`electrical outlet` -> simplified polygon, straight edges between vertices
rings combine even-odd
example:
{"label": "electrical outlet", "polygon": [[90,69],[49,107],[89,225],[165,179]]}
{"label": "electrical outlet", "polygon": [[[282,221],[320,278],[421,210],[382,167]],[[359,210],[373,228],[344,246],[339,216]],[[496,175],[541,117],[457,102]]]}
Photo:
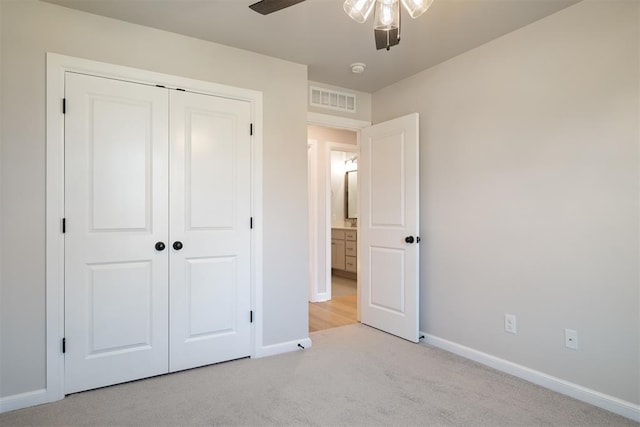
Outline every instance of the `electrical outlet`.
{"label": "electrical outlet", "polygon": [[516,321],[516,316],[512,314],[506,314],[505,312],[504,319],[504,326],[505,332],[514,334],[517,332]]}
{"label": "electrical outlet", "polygon": [[577,331],[575,330],[569,329],[565,329],[565,345],[567,348],[577,350],[578,348],[578,338]]}

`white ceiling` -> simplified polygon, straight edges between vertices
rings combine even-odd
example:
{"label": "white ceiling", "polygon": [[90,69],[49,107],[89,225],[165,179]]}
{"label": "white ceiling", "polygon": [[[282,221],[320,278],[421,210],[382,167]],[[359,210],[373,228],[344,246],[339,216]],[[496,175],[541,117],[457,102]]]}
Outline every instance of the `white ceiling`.
{"label": "white ceiling", "polygon": [[[413,20],[403,10],[401,25],[401,43],[388,51],[375,49],[371,17],[363,24],[355,23],[343,12],[341,0],[308,0],[264,17],[247,7],[256,0],[44,0],[52,3],[96,14],[248,50],[308,65],[308,76],[311,80],[367,92],[372,92],[446,60],[578,2],[580,0],[435,0],[430,9],[420,18]],[[368,66],[362,75],[352,75],[349,65],[354,62],[364,62]]]}

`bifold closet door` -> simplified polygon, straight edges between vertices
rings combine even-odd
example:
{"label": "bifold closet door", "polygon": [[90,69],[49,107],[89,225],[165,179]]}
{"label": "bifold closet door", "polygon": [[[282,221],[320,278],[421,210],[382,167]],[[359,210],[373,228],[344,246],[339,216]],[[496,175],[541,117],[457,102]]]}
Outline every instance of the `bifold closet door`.
{"label": "bifold closet door", "polygon": [[67,109],[65,117],[65,331],[66,343],[65,366],[65,394],[165,373],[168,369],[168,249],[162,249],[162,244],[168,247],[168,91],[156,87],[66,72],[65,91]]}
{"label": "bifold closet door", "polygon": [[251,268],[250,259],[251,171],[250,102],[177,91],[170,91],[170,127],[171,131],[170,168],[170,370],[174,371],[249,356],[250,352],[250,298]]}

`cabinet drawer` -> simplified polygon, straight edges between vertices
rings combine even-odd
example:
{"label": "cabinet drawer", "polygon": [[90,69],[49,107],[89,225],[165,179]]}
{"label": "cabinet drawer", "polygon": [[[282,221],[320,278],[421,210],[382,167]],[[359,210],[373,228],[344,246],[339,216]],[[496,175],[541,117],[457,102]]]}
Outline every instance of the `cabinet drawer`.
{"label": "cabinet drawer", "polygon": [[356,257],[357,255],[357,243],[354,241],[346,241],[345,250],[346,255],[349,256]]}
{"label": "cabinet drawer", "polygon": [[331,231],[331,238],[334,239],[344,240],[345,238],[345,230],[333,229]]}
{"label": "cabinet drawer", "polygon": [[353,230],[348,230],[350,231],[345,231],[345,236],[346,240],[355,241],[357,240],[357,231]]}
{"label": "cabinet drawer", "polygon": [[345,263],[346,265],[345,270],[351,272],[357,272],[357,266],[356,257],[346,256],[345,259]]}

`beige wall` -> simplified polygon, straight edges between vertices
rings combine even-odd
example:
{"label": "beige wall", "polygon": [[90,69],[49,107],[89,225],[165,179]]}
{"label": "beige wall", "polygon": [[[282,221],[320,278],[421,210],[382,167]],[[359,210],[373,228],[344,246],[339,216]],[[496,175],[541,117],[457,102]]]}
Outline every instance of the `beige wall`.
{"label": "beige wall", "polygon": [[357,134],[355,131],[342,129],[337,129],[315,125],[308,125],[307,130],[308,138],[316,140],[324,145],[332,143],[339,143],[344,144],[357,145]]}
{"label": "beige wall", "polygon": [[264,197],[264,345],[297,340],[308,336],[307,317],[307,243],[305,239],[286,239],[282,236],[303,236],[307,234],[306,148],[307,80],[306,66],[190,38],[30,0],[0,0],[2,5],[1,35],[2,39],[2,104],[1,177],[2,187],[0,213],[2,217],[0,249],[4,255],[1,266],[0,397],[36,390],[45,387],[45,287],[44,274],[45,204],[45,57],[46,51],[262,91],[264,103],[263,193]]}
{"label": "beige wall", "polygon": [[[639,185],[639,2],[587,0],[373,94],[373,123],[416,111],[420,113],[421,227],[421,330],[428,333],[636,404],[640,403]],[[579,351],[564,348],[564,328],[578,330]],[[503,313],[517,314],[518,334],[512,335],[503,332]]]}
{"label": "beige wall", "polygon": [[[370,93],[363,92],[313,81],[308,82],[309,87],[311,86],[344,92],[356,95],[356,112],[354,113],[322,108],[314,107],[309,104],[308,109],[309,112],[332,115],[351,119],[369,122],[371,121],[371,107],[372,97]],[[309,96],[309,91],[306,95]]]}

